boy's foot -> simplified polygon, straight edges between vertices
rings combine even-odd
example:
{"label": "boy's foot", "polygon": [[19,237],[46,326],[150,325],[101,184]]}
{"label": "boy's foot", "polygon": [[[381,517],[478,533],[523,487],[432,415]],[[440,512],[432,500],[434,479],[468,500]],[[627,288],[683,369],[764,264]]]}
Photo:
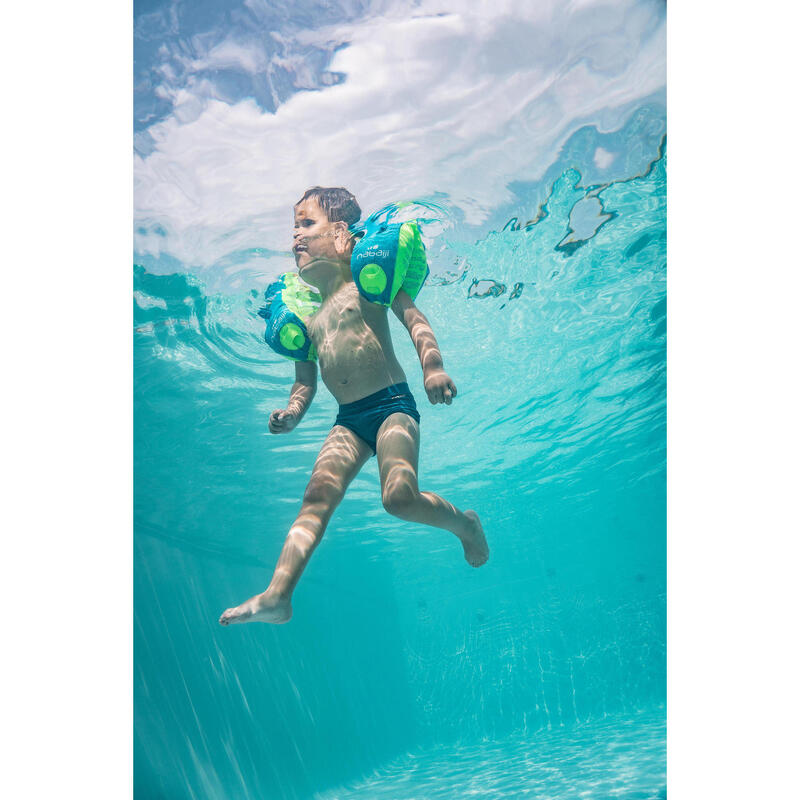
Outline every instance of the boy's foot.
{"label": "boy's foot", "polygon": [[466,510],[463,515],[468,519],[468,523],[464,528],[460,534],[458,534],[463,546],[465,558],[472,566],[479,567],[487,561],[489,556],[489,550],[487,541],[480,521],[476,513],[471,510]]}
{"label": "boy's foot", "polygon": [[254,596],[244,603],[236,607],[227,609],[220,617],[219,623],[225,625],[257,621],[278,624],[288,622],[292,615],[291,600],[275,596],[266,591],[261,594]]}

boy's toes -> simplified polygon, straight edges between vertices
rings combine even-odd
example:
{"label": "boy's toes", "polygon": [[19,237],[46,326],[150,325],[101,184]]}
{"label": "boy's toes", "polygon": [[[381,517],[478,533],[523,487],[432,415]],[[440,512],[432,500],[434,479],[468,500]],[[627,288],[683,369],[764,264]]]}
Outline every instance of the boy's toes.
{"label": "boy's toes", "polygon": [[478,567],[484,564],[488,559],[488,552],[484,553],[478,553],[472,554],[468,560],[470,564],[474,567]]}
{"label": "boy's toes", "polygon": [[489,554],[488,544],[480,521],[476,513],[471,510],[466,510],[465,515],[471,523],[467,532],[462,538],[462,542],[464,549],[465,558],[471,566],[478,567],[484,564],[488,560]]}
{"label": "boy's toes", "polygon": [[240,609],[238,608],[229,608],[223,613],[219,619],[219,623],[222,625],[227,625],[238,621],[241,616]]}

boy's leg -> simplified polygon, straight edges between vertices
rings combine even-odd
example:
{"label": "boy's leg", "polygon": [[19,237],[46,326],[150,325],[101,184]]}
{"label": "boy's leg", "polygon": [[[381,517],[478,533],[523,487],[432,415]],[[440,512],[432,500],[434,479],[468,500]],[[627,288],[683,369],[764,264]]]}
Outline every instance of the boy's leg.
{"label": "boy's leg", "polygon": [[488,560],[489,551],[485,536],[477,514],[470,510],[463,512],[438,495],[428,492],[420,492],[418,486],[419,426],[415,419],[404,413],[394,413],[385,420],[378,431],[376,448],[380,475],[383,505],[389,513],[406,520],[421,523],[448,530],[457,535],[462,543],[466,560],[473,566],[480,566]]}
{"label": "boy's leg", "polygon": [[226,610],[218,621],[222,624],[256,621],[284,623],[291,617],[291,596],[301,574],[322,537],[328,522],[343,496],[349,484],[372,454],[370,447],[352,431],[337,424],[330,432],[318,455],[304,495],[301,509],[287,536],[270,584],[266,591],[251,598],[240,606]]}

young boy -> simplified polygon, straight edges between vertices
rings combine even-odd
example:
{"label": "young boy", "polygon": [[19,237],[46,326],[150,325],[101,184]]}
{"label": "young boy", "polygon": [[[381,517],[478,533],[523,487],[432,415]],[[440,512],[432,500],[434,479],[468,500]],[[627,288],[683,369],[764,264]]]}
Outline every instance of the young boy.
{"label": "young boy", "polygon": [[[298,517],[290,529],[268,588],[239,606],[226,610],[219,620],[222,625],[254,621],[284,623],[292,616],[291,595],[302,573],[349,484],[373,453],[377,455],[383,504],[388,512],[400,518],[449,530],[461,540],[466,561],[477,568],[488,560],[489,550],[479,518],[474,511],[460,511],[441,497],[418,489],[419,414],[393,350],[386,307],[369,302],[360,295],[351,274],[350,259],[354,243],[348,227],[359,220],[361,211],[353,195],[344,189],[315,187],[307,191],[294,209],[294,254],[300,277],[322,294],[322,305],[308,321],[308,331],[316,349],[323,381],[340,405],[338,417],[315,462]],[[457,389],[443,368],[442,358],[430,324],[402,288],[390,307],[409,332],[422,364],[425,390],[431,403],[451,403]],[[287,408],[271,412],[268,425],[273,434],[292,432],[306,412],[316,392],[316,363],[296,361],[296,376]]]}

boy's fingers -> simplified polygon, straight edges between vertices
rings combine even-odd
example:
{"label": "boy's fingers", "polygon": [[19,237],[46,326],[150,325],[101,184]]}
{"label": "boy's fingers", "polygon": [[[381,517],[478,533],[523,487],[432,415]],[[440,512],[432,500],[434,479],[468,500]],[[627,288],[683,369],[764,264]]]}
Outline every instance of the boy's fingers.
{"label": "boy's fingers", "polygon": [[283,419],[285,412],[281,410],[276,410],[271,413],[268,424],[269,432],[276,433],[281,431],[283,427]]}

